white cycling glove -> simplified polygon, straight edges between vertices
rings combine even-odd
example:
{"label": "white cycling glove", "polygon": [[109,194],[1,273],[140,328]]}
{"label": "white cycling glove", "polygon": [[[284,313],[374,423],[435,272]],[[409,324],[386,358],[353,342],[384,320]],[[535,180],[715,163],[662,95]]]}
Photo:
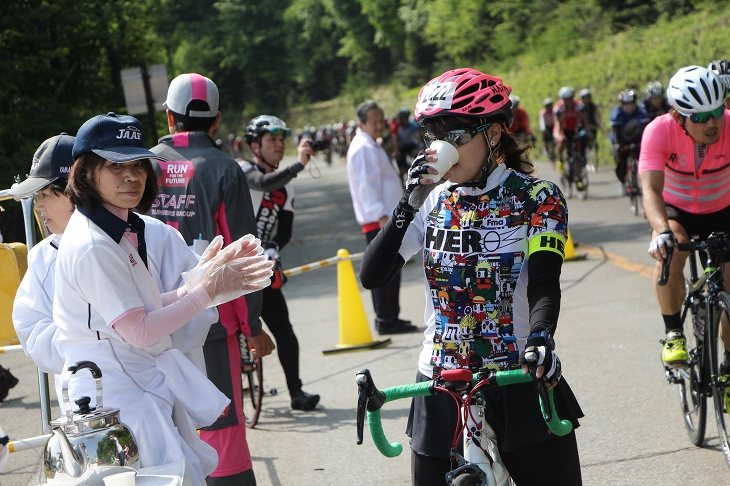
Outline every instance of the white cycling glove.
{"label": "white cycling glove", "polygon": [[655,255],[659,250],[661,246],[665,246],[667,248],[672,248],[677,241],[675,236],[671,230],[666,230],[659,233],[651,242],[648,250],[649,254],[655,257]]}

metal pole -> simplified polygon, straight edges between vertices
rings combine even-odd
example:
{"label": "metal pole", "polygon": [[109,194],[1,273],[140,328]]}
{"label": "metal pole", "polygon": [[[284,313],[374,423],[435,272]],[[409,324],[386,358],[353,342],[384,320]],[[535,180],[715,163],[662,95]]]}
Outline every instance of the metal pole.
{"label": "metal pole", "polygon": [[143,59],[140,59],[140,67],[145,94],[150,126],[150,132],[153,138],[151,145],[157,145],[158,136],[156,126],[154,102],[152,96],[148,73],[146,63]]}
{"label": "metal pole", "polygon": [[[49,430],[51,419],[50,413],[51,409],[48,375],[39,369],[38,372],[39,390],[41,409],[42,430],[44,433]],[[35,235],[33,223],[35,218],[33,209],[34,205],[34,198],[23,198],[21,202],[24,218],[24,222],[26,237],[26,244],[29,252],[35,244]]]}

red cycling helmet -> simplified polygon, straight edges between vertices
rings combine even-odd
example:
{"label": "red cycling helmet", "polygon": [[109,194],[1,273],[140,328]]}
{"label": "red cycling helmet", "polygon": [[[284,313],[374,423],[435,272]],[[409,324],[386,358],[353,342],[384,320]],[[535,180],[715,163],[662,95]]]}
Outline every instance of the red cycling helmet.
{"label": "red cycling helmet", "polygon": [[448,71],[438,77],[433,79],[420,90],[415,110],[415,118],[419,123],[423,119],[442,116],[470,116],[488,120],[504,121],[510,127],[513,120],[512,108],[509,96],[512,87],[504,85],[501,79],[470,68],[463,68]]}

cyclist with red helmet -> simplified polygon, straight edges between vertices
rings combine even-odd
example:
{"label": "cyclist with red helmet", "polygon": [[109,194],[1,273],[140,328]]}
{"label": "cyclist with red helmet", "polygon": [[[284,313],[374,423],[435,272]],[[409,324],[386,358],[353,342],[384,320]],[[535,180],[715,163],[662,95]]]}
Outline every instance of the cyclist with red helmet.
{"label": "cyclist with red helmet", "polygon": [[[656,283],[661,273],[661,266],[667,256],[666,247],[672,247],[677,242],[686,243],[693,234],[704,240],[713,232],[723,231],[730,232],[730,182],[725,174],[730,163],[730,111],[725,110],[726,88],[719,75],[701,66],[691,66],[680,69],[671,79],[666,94],[674,110],[653,120],[644,131],[639,162],[639,170],[643,190],[645,214],[653,230],[649,251],[650,255],[657,260],[654,286],[666,331],[662,359],[667,366],[682,366],[687,362],[686,340],[682,330],[681,310],[685,297],[685,282],[683,271],[689,252],[674,251],[668,281],[664,287]],[[726,348],[730,350],[730,327],[723,321],[721,336]],[[730,255],[726,255],[724,276],[726,288],[730,288]],[[730,355],[726,350],[723,364],[720,368],[721,375],[726,375],[730,365]]]}
{"label": "cyclist with red helmet", "polygon": [[[558,154],[559,164],[558,171],[562,173],[562,164],[564,161],[564,152],[568,144],[579,132],[581,128],[588,129],[591,125],[583,102],[575,98],[575,89],[569,86],[564,86],[559,90],[558,95],[560,99],[554,108],[554,111],[557,122],[555,125],[555,137],[558,144]],[[582,144],[583,149],[586,144]]]}
{"label": "cyclist with red helmet", "polygon": [[[553,348],[560,303],[560,276],[567,236],[567,208],[562,193],[554,183],[533,177],[534,167],[526,155],[529,148],[519,145],[509,130],[512,120],[510,90],[500,79],[472,69],[455,69],[433,79],[420,90],[415,116],[424,129],[427,146],[438,139],[455,146],[459,160],[435,183],[425,177],[439,173],[427,165],[438,161],[435,150],[427,147],[413,162],[404,195],[391,217],[366,250],[359,275],[366,289],[386,284],[415,253],[422,254],[426,291],[426,332],[415,380],[428,381],[446,369],[462,368],[527,369],[529,364],[537,365],[537,376],[554,388],[558,414],[576,425],[583,414],[570,388],[561,374],[560,362]],[[501,459],[516,484],[582,484],[575,433],[561,438],[548,433],[539,410],[536,388],[528,383],[485,392],[485,418],[495,431]],[[413,399],[406,433],[411,437],[413,485],[445,485],[445,474],[451,470],[450,452],[458,412],[454,401],[445,395]]]}

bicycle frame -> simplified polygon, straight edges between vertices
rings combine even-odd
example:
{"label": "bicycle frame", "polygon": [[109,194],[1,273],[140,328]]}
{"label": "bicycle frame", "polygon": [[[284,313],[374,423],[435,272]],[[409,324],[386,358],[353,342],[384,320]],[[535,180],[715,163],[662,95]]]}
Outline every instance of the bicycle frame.
{"label": "bicycle frame", "polygon": [[[399,442],[389,443],[384,435],[379,411],[385,403],[393,400],[446,393],[453,397],[459,405],[460,413],[451,454],[458,464],[457,468],[447,474],[446,479],[449,485],[454,478],[464,473],[479,477],[484,485],[493,486],[507,484],[509,477],[499,462],[497,448],[493,447],[491,455],[483,445],[481,440],[491,428],[483,419],[483,402],[477,392],[483,388],[528,382],[532,382],[536,384],[545,421],[552,432],[560,437],[572,432],[572,422],[565,420],[561,421],[554,412],[553,392],[545,388],[543,380],[534,377],[534,370],[529,374],[523,374],[522,369],[496,372],[492,370],[483,369],[476,373],[466,369],[444,371],[440,377],[431,381],[393,387],[380,391],[375,387],[369,370],[365,369],[357,373],[356,380],[359,388],[357,421],[358,445],[362,444],[365,415],[366,410],[370,433],[374,443],[380,452],[387,457],[396,457],[402,452],[403,446]],[[463,434],[464,458],[455,451],[459,437]]]}

